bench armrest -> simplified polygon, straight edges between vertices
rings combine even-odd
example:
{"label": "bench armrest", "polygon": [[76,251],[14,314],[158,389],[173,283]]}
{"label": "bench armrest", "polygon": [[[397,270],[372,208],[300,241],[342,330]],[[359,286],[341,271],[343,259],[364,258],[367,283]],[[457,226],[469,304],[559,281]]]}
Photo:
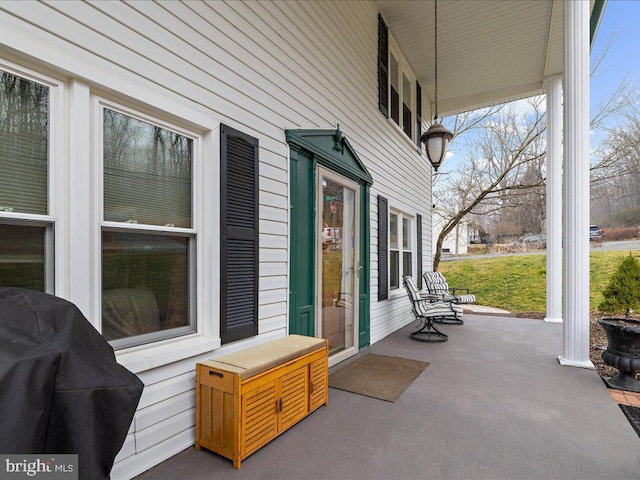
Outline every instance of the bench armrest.
{"label": "bench armrest", "polygon": [[452,295],[456,295],[456,291],[465,291],[467,295],[468,294],[470,293],[469,288],[458,287],[456,288],[450,288],[450,291]]}

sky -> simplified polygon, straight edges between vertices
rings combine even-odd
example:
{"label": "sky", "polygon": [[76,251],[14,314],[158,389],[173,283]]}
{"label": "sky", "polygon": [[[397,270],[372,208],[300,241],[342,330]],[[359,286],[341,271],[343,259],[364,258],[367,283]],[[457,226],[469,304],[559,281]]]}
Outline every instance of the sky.
{"label": "sky", "polygon": [[592,108],[609,95],[622,80],[627,75],[633,85],[640,86],[640,0],[608,0],[592,49],[591,58],[602,52],[608,42],[613,39],[610,49],[605,57],[602,71],[596,76],[591,79],[591,104]]}
{"label": "sky", "polygon": [[[612,42],[597,75],[591,78],[590,89],[590,98],[591,108],[595,109],[598,104],[608,98],[626,76],[632,85],[640,88],[640,0],[608,0],[591,52],[592,63],[601,55],[607,44]],[[453,170],[463,159],[457,155],[455,141],[450,145],[444,165],[444,170]],[[521,100],[513,103],[515,108],[526,111],[528,109],[526,100]],[[592,132],[592,143],[601,140],[604,136],[602,132]]]}

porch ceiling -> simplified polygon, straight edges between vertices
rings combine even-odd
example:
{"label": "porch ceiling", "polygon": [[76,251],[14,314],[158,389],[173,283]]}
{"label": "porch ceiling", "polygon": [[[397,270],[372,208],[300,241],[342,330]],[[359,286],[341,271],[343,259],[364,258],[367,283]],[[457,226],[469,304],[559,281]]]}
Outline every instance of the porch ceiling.
{"label": "porch ceiling", "polygon": [[[563,9],[561,0],[440,0],[438,7],[438,49],[439,117],[543,93],[545,77],[563,72]],[[433,102],[434,82],[434,0],[414,1],[378,0],[377,5],[390,31],[429,99]],[[592,13],[597,0],[590,0]]]}

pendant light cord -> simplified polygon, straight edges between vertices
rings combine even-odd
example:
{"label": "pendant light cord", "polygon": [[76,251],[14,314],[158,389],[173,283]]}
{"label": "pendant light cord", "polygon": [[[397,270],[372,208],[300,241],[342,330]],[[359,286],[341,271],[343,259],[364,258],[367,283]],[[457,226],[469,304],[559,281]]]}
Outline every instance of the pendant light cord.
{"label": "pendant light cord", "polygon": [[435,93],[434,97],[435,101],[435,113],[434,122],[437,123],[438,113],[438,31],[437,8],[437,0],[434,0],[434,6],[435,38]]}

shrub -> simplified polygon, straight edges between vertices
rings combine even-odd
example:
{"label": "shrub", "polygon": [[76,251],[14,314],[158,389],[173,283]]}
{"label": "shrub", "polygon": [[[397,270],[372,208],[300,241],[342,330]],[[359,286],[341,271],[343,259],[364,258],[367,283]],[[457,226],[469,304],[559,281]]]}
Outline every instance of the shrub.
{"label": "shrub", "polygon": [[635,309],[640,308],[640,263],[636,257],[630,254],[622,260],[617,269],[610,278],[609,283],[603,291],[603,295],[604,299],[597,308],[601,311],[614,313],[624,311],[627,317]]}
{"label": "shrub", "polygon": [[608,241],[615,241],[622,240],[633,239],[637,237],[639,232],[639,228],[635,226],[633,227],[623,227],[607,229],[606,228],[604,238]]}
{"label": "shrub", "polygon": [[468,247],[468,254],[486,254],[488,250],[488,248],[486,244],[469,244]]}

